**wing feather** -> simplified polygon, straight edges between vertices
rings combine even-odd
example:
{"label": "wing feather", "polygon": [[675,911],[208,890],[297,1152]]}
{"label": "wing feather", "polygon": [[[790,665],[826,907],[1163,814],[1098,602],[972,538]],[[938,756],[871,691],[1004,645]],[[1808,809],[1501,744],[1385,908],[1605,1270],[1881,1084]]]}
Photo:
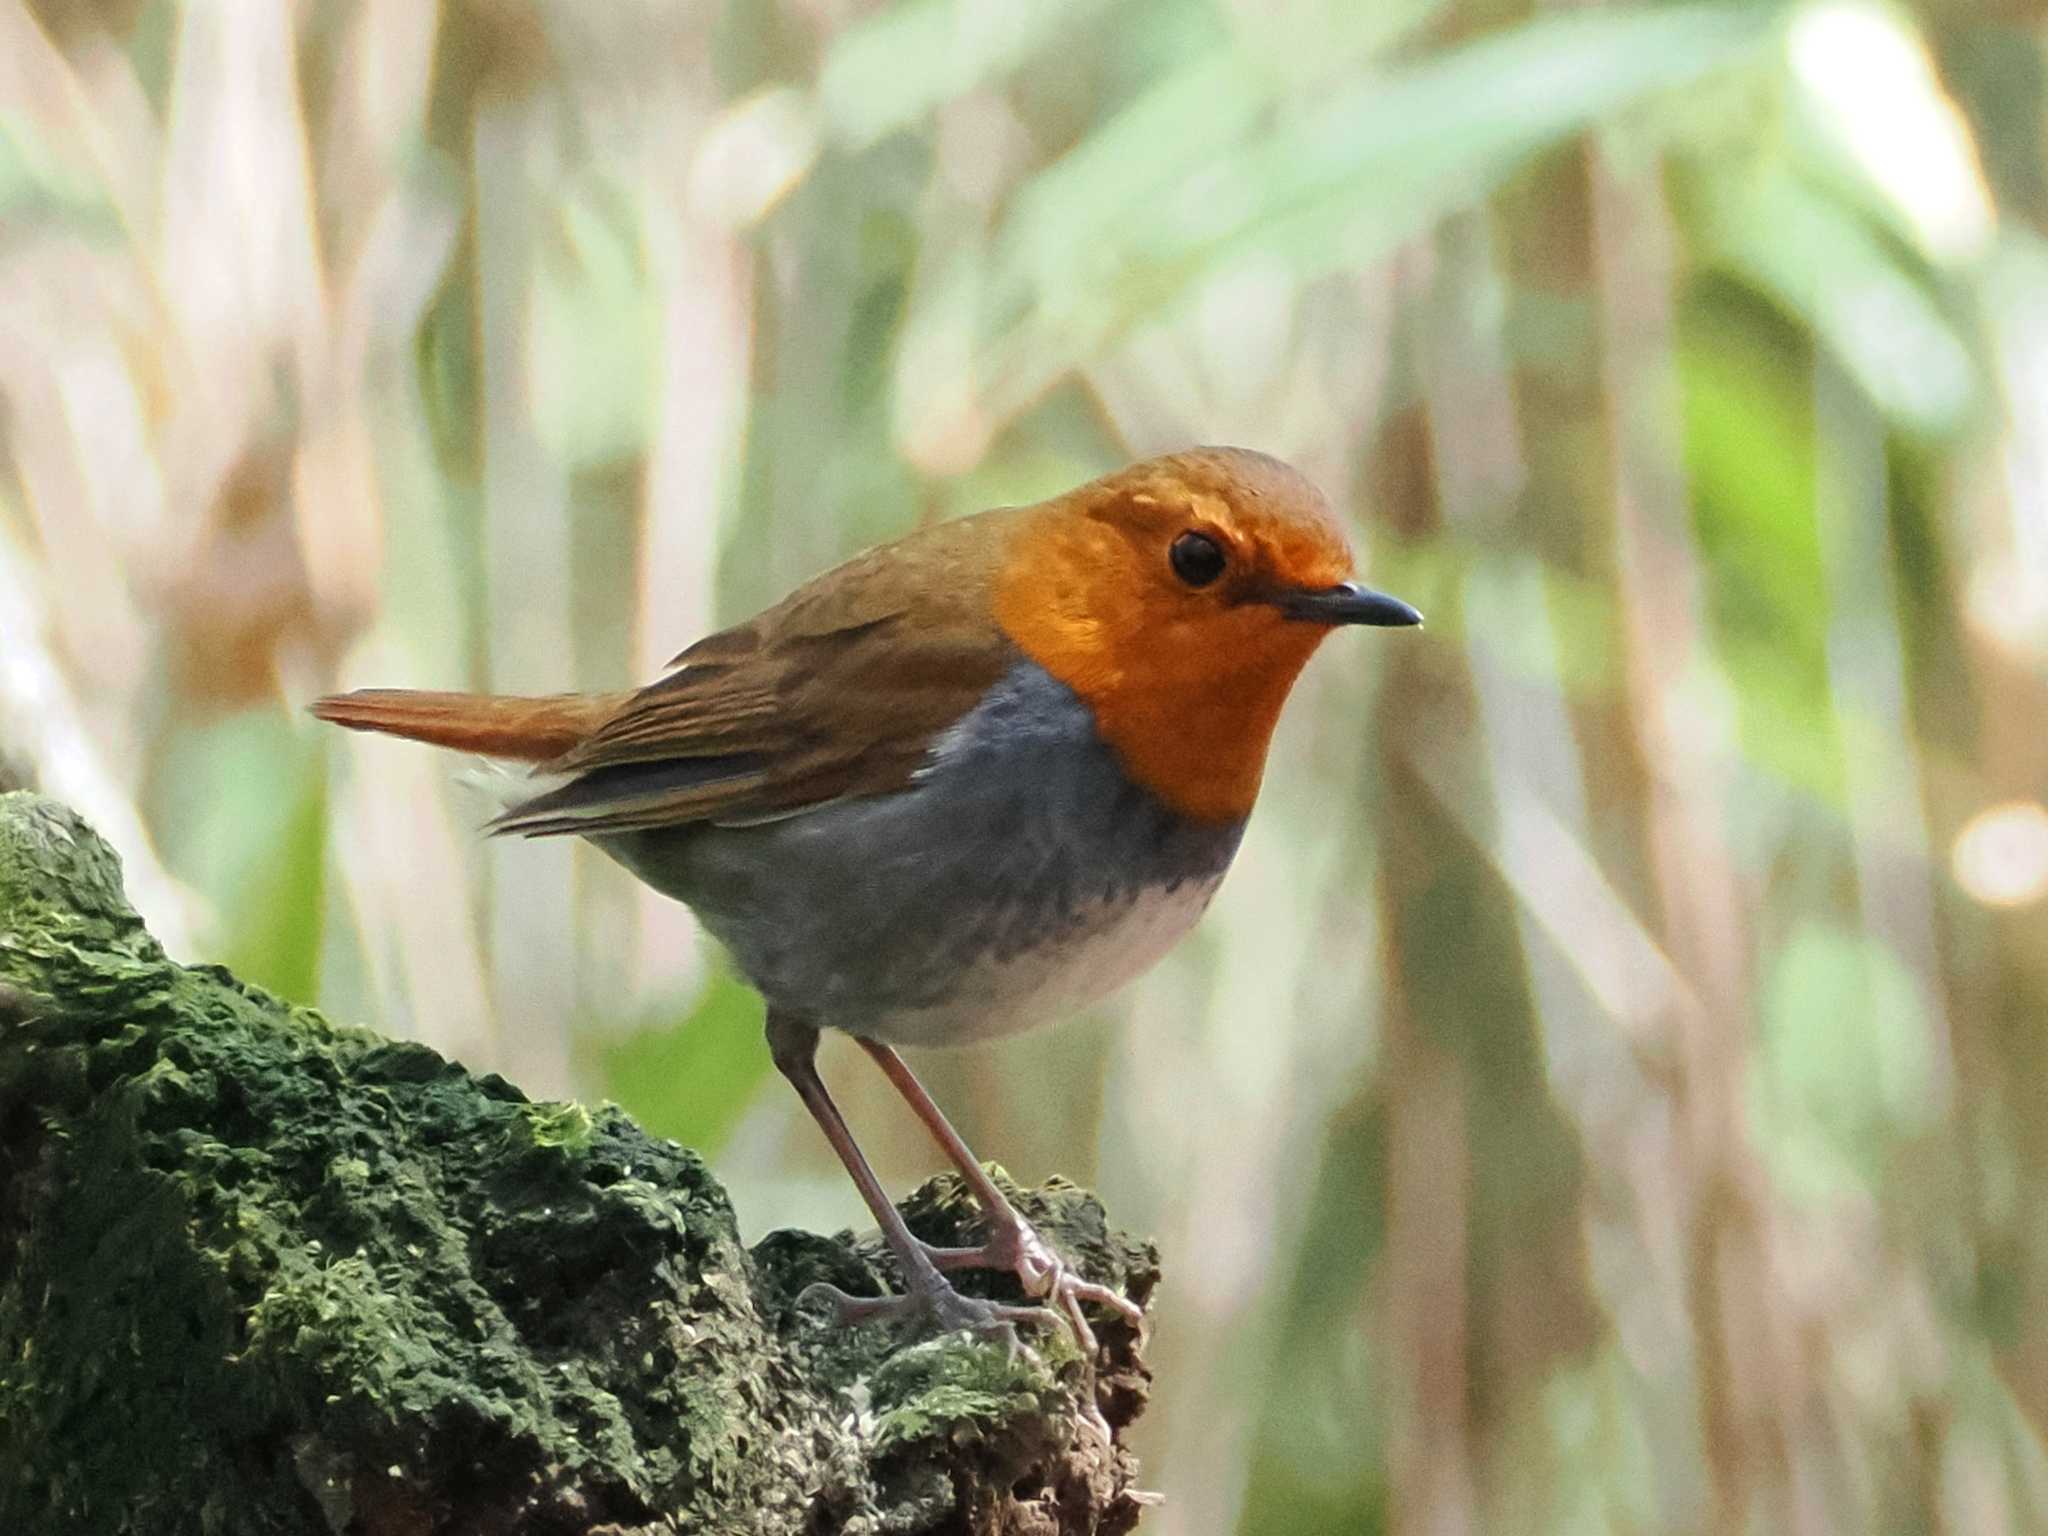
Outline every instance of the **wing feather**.
{"label": "wing feather", "polygon": [[[633,694],[579,742],[535,771],[563,783],[509,809],[493,823],[493,831],[534,836],[606,834],[706,822],[733,824],[780,818],[846,797],[885,793],[908,784],[940,735],[970,710],[1018,656],[992,617],[986,593],[1000,549],[1000,512],[937,525],[841,567],[748,622],[706,637],[676,657],[674,671]],[[906,555],[926,580],[902,580]]]}

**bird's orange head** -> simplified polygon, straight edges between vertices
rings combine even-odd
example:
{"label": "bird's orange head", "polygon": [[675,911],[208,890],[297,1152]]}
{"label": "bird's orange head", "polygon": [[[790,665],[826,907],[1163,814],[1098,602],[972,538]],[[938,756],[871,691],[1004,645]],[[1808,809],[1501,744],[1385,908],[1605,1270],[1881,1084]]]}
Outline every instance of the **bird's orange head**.
{"label": "bird's orange head", "polygon": [[1421,621],[1407,604],[1353,584],[1350,544],[1326,500],[1303,476],[1277,459],[1241,449],[1206,448],[1145,461],[1031,509],[1019,520],[995,579],[995,619],[1016,646],[1090,704],[1102,734],[1134,779],[1180,813],[1201,820],[1233,820],[1248,815],[1257,793],[1269,742],[1287,693],[1320,641],[1339,624],[1403,625]]}

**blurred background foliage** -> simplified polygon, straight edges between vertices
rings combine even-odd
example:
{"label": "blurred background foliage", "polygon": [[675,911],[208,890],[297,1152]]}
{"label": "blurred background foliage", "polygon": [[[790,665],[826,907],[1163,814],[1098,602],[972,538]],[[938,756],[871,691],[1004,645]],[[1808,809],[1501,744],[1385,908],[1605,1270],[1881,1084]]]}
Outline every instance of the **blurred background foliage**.
{"label": "blurred background foliage", "polygon": [[[1297,693],[1241,863],[1197,939],[1095,1020],[923,1065],[975,1144],[1025,1177],[1070,1173],[1165,1246],[1156,1407],[1140,1431],[1162,1532],[2048,1531],[2048,383],[2048,31],[2019,2],[1579,5],[1430,0],[607,0],[0,0],[0,771],[73,800],[122,846],[140,903],[174,948],[554,1094],[606,1095],[717,1156],[748,1226],[856,1223],[858,1203],[767,1064],[757,1004],[669,907],[583,849],[483,844],[480,805],[434,753],[315,731],[299,706],[329,686],[616,687],[858,547],[931,517],[1049,494],[1137,455],[1206,440],[1262,446],[1307,468],[1351,519],[1370,576],[1428,611],[1421,636],[1339,637]],[[837,1049],[827,1066],[893,1180],[934,1165],[900,1107]]]}

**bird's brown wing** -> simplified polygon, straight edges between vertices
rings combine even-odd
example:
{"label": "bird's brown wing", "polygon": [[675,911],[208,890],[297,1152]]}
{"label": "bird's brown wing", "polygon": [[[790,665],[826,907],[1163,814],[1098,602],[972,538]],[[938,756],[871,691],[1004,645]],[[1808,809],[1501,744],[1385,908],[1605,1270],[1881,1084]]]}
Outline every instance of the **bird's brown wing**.
{"label": "bird's brown wing", "polygon": [[973,529],[1001,513],[936,526],[841,567],[753,619],[705,638],[676,658],[674,672],[630,696],[582,741],[535,771],[569,780],[510,809],[493,823],[493,831],[534,836],[615,833],[706,821],[732,824],[787,816],[840,798],[888,792],[908,783],[938,736],[967,713],[1016,658],[990,614],[987,592],[1000,528]]}

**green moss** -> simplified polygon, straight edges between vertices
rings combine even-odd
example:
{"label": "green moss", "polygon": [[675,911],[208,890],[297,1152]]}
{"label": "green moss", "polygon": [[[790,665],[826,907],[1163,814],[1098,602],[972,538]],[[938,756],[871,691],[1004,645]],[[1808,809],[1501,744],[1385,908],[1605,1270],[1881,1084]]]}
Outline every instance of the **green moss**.
{"label": "green moss", "polygon": [[956,1349],[939,1340],[939,1347],[924,1345],[894,1354],[878,1371],[869,1389],[877,1401],[892,1405],[874,1416],[873,1441],[882,1452],[963,1436],[986,1438],[1024,1418],[1046,1418],[1049,1408],[1046,1375],[1028,1356],[991,1344],[972,1350]]}
{"label": "green moss", "polygon": [[[501,1079],[472,1076],[427,1048],[329,1024],[213,968],[172,965],[125,904],[112,854],[63,807],[19,793],[0,798],[0,1529],[45,1532],[555,1531],[1006,1530],[1025,1505],[1061,1508],[1059,1529],[1114,1530],[1129,1524],[1131,1461],[1073,1434],[1073,1394],[1087,1379],[1073,1353],[1020,1354],[958,1335],[900,1350],[884,1332],[826,1327],[793,1304],[812,1278],[872,1292],[887,1272],[871,1242],[778,1233],[749,1255],[722,1191],[693,1152],[646,1136],[617,1108],[533,1103]],[[1019,1197],[1090,1273],[1147,1295],[1157,1274],[1150,1252],[1109,1235],[1092,1197],[1058,1184]],[[1100,1402],[1118,1424],[1142,1404],[1143,1376],[1130,1341],[1109,1327]],[[959,1241],[970,1211],[953,1181],[938,1181],[905,1207],[929,1238]]]}
{"label": "green moss", "polygon": [[588,1108],[576,1103],[530,1105],[523,1119],[523,1130],[531,1145],[537,1148],[559,1148],[572,1153],[587,1149],[594,1133],[594,1123]]}

